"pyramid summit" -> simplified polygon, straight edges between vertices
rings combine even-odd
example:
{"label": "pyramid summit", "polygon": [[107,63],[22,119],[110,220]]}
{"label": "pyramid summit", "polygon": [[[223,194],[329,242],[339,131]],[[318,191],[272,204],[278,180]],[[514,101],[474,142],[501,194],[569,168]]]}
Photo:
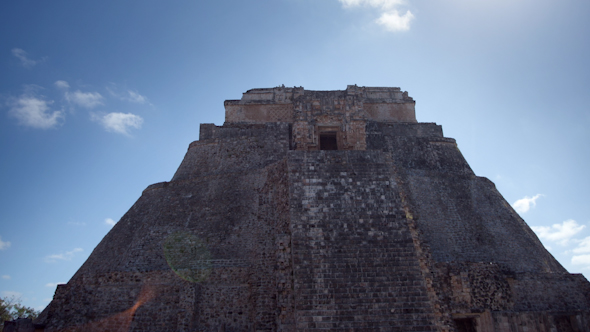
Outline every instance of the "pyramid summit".
{"label": "pyramid summit", "polygon": [[490,180],[475,175],[452,138],[444,137],[440,124],[416,122],[415,101],[399,88],[347,86],[346,90],[312,91],[297,86],[247,90],[239,100],[225,100],[225,125],[201,124],[199,140],[192,143],[171,181],[149,185],[139,199],[111,230],[67,284],[59,285],[53,300],[34,323],[38,331],[454,331],[465,332],[590,331],[590,283],[580,274],[569,274],[543,246],[530,228],[504,199]]}

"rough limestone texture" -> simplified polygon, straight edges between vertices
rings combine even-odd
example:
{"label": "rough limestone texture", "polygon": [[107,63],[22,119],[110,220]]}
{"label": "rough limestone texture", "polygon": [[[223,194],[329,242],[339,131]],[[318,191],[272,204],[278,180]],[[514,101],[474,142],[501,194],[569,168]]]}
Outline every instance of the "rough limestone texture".
{"label": "rough limestone texture", "polygon": [[544,248],[534,233],[504,199],[490,180],[475,175],[461,154],[454,139],[443,137],[441,125],[416,122],[413,99],[399,89],[349,86],[343,91],[316,91],[283,87],[250,90],[239,100],[227,100],[225,125],[201,124],[199,141],[192,142],[172,181],[149,185],[135,204],[111,230],[68,283],[58,286],[53,300],[34,323],[37,331],[400,331],[523,332],[590,331],[590,283],[580,274],[569,274]]}

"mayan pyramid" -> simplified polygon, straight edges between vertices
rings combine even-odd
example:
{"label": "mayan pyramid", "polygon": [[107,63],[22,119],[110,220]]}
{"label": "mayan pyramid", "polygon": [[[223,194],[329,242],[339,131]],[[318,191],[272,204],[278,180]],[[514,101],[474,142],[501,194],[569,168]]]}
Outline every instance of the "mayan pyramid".
{"label": "mayan pyramid", "polygon": [[489,179],[475,176],[453,139],[444,137],[440,124],[416,122],[414,100],[398,88],[360,87],[354,85],[338,91],[316,91],[285,87],[248,90],[240,100],[225,100],[225,125],[201,124],[199,140],[190,144],[187,153],[171,181],[152,184],[106,236],[67,284],[58,286],[54,298],[33,325],[39,331],[433,331],[524,332],[590,331],[590,284],[581,274],[569,274],[544,248],[537,237],[501,195]]}

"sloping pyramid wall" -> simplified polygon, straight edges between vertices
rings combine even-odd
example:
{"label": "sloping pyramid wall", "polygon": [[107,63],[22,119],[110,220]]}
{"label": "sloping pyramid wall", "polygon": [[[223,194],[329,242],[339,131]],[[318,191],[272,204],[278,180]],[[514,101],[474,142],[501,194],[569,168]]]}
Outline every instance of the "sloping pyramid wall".
{"label": "sloping pyramid wall", "polygon": [[426,258],[422,266],[428,287],[436,294],[434,303],[441,328],[453,330],[461,320],[470,320],[478,331],[590,331],[590,284],[581,274],[570,274],[547,252],[533,232],[497,191],[493,183],[486,178],[475,176],[458,149],[454,139],[443,137],[441,127],[433,124],[401,124],[369,122],[367,126],[367,148],[390,151],[399,184],[408,203],[408,210],[412,216],[409,228],[415,229],[419,249]]}
{"label": "sloping pyramid wall", "polygon": [[[45,331],[212,331],[277,330],[277,283],[291,277],[290,270],[283,271],[278,266],[278,260],[287,261],[279,247],[282,236],[288,233],[288,197],[285,156],[289,149],[288,125],[271,125],[245,130],[242,128],[219,128],[216,138],[204,139],[191,145],[186,157],[172,181],[149,186],[134,205],[101,242],[67,285],[60,285],[52,302],[36,322],[45,325]],[[174,249],[175,241],[186,247],[185,253]],[[199,251],[203,246],[207,252]]]}
{"label": "sloping pyramid wall", "polygon": [[294,151],[289,123],[202,125],[200,141],[193,142],[172,181],[151,185],[97,247],[67,285],[59,285],[53,300],[35,323],[39,330],[50,331],[476,331],[480,332],[571,331],[590,331],[590,286],[583,276],[569,274],[542,246],[534,234],[505,201],[489,180],[474,175],[452,139],[442,137],[442,128],[434,124],[366,122],[366,151]]}

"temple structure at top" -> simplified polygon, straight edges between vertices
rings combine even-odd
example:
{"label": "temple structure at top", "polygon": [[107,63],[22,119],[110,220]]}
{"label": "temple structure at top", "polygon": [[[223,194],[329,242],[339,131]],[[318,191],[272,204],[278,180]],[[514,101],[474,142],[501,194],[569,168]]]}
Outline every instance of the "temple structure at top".
{"label": "temple structure at top", "polygon": [[272,88],[252,89],[243,94],[241,100],[226,100],[224,104],[226,113],[225,118],[226,124],[238,123],[257,124],[272,122],[286,122],[292,124],[292,137],[296,150],[366,150],[366,137],[365,128],[368,121],[417,123],[415,113],[415,101],[398,87],[359,87],[355,85],[348,85],[346,90],[320,91],[306,90],[302,87],[287,87],[283,86]]}

